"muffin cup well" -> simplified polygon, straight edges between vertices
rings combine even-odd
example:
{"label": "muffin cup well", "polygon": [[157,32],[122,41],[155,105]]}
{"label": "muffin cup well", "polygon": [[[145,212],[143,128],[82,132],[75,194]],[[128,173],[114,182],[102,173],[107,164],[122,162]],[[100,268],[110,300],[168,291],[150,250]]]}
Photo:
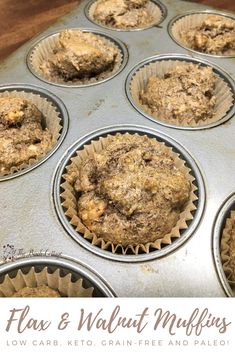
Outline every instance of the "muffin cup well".
{"label": "muffin cup well", "polygon": [[[78,215],[77,208],[77,199],[73,187],[66,179],[66,173],[63,174],[64,181],[60,186],[62,191],[60,196],[65,215],[69,222],[74,228],[78,234],[78,236],[82,236],[91,242],[91,244],[105,250],[111,251],[113,253],[120,253],[123,255],[130,253],[136,255],[143,253],[147,254],[154,249],[155,250],[160,250],[164,244],[167,245],[171,244],[174,240],[174,238],[179,238],[182,231],[188,228],[187,222],[193,219],[193,213],[196,208],[195,202],[197,201],[197,197],[196,192],[197,188],[194,182],[195,178],[190,173],[190,169],[185,165],[185,161],[180,158],[178,154],[173,151],[172,148],[165,146],[164,142],[160,142],[173,159],[177,167],[183,171],[191,184],[191,188],[190,199],[187,204],[184,211],[180,215],[179,220],[171,232],[158,239],[154,242],[145,244],[139,244],[135,246],[130,245],[126,247],[120,245],[116,245],[109,241],[107,242],[103,239],[96,236],[96,234],[90,232],[84,225]],[[75,164],[78,168],[83,161],[94,153],[102,150],[110,143],[110,134],[105,137],[101,137],[96,141],[91,141],[89,145],[85,145],[83,149],[76,152],[76,156],[70,159],[70,163],[66,168],[67,172]]]}
{"label": "muffin cup well", "polygon": [[97,5],[96,0],[92,0],[87,6],[86,11],[87,17],[93,22],[105,28],[111,29],[119,31],[133,31],[146,29],[155,26],[153,25],[158,25],[164,19],[166,14],[166,10],[165,8],[160,2],[152,0],[147,4],[146,8],[148,12],[152,17],[153,19],[148,23],[143,26],[139,27],[117,27],[103,23],[103,22],[98,20],[94,17],[94,13]]}
{"label": "muffin cup well", "polygon": [[[151,109],[147,105],[143,104],[140,97],[140,93],[143,92],[147,84],[149,77],[155,76],[163,78],[164,74],[178,65],[182,65],[188,63],[198,64],[202,63],[203,67],[205,65],[202,61],[190,58],[184,61],[185,56],[179,59],[179,55],[174,58],[173,55],[169,55],[169,58],[165,59],[160,57],[154,57],[146,60],[147,62],[143,62],[141,66],[132,74],[127,85],[127,91],[129,92],[129,96],[135,107],[146,116],[170,126],[190,128],[199,128],[206,127],[219,121],[226,116],[226,115],[232,108],[234,104],[234,93],[231,88],[222,76],[221,77],[217,71],[213,70],[216,77],[215,90],[215,94],[216,100],[213,117],[202,121],[188,123],[186,117],[182,123],[180,123],[175,119],[165,119],[156,113],[152,113]],[[207,66],[210,66],[209,62]]]}
{"label": "muffin cup well", "polygon": [[29,101],[35,105],[43,115],[44,120],[43,122],[48,130],[49,130],[52,136],[52,140],[51,147],[45,154],[40,156],[36,159],[33,158],[28,161],[28,163],[24,163],[18,166],[13,166],[9,172],[2,174],[0,172],[0,176],[13,176],[14,174],[27,168],[35,165],[44,157],[51,151],[58,141],[61,135],[62,125],[62,119],[60,113],[57,108],[50,99],[50,97],[42,96],[40,91],[31,91],[22,89],[10,90],[6,89],[6,90],[0,92],[0,97],[16,97],[24,99]]}
{"label": "muffin cup well", "polygon": [[[231,268],[230,261],[230,248],[229,243],[231,236],[232,225],[235,221],[235,210],[231,210],[229,217],[226,220],[225,226],[222,233],[221,242],[221,258],[224,271],[230,285],[235,289],[235,280],[231,279],[233,275],[233,279],[235,276],[235,268]],[[235,262],[234,265],[235,267]]]}
{"label": "muffin cup well", "polygon": [[76,281],[77,282],[72,282],[72,276],[70,272],[65,276],[62,277],[58,268],[54,272],[50,271],[50,267],[45,266],[40,272],[36,271],[35,267],[33,265],[27,273],[19,269],[16,274],[12,279],[7,273],[5,276],[4,280],[0,285],[0,297],[12,297],[14,293],[25,287],[29,287],[34,288],[39,286],[46,285],[51,288],[55,290],[59,291],[60,295],[64,297],[91,297],[94,289],[93,287],[87,288],[83,288],[83,279],[81,278]]}
{"label": "muffin cup well", "polygon": [[204,55],[220,57],[235,57],[235,50],[230,50],[225,53],[212,54],[195,49],[190,47],[190,45],[186,39],[182,36],[182,32],[186,32],[200,26],[206,18],[210,15],[214,15],[223,17],[231,19],[235,21],[234,17],[218,12],[204,11],[200,12],[186,13],[188,14],[178,16],[171,21],[169,25],[169,32],[173,40],[174,40],[180,45],[186,48]]}
{"label": "muffin cup well", "polygon": [[28,66],[32,73],[42,80],[51,83],[58,85],[74,87],[83,86],[88,86],[100,83],[109,79],[113,77],[117,74],[123,69],[126,64],[128,57],[127,50],[125,46],[122,42],[115,38],[110,37],[105,33],[91,29],[69,28],[74,31],[79,30],[81,31],[94,34],[104,41],[104,43],[110,47],[115,48],[118,52],[113,69],[105,71],[94,77],[89,79],[88,78],[71,81],[66,81],[57,77],[53,78],[44,74],[40,68],[40,65],[47,59],[48,55],[52,54],[54,49],[59,43],[59,35],[61,31],[50,35],[38,41],[31,49],[28,54],[27,59]]}

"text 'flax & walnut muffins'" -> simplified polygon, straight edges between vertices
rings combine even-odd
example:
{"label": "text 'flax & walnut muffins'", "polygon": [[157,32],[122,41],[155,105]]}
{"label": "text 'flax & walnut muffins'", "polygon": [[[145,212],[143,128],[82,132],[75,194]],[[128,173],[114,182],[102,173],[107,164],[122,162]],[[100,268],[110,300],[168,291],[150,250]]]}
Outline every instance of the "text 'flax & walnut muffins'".
{"label": "text 'flax & walnut muffins'", "polygon": [[142,252],[147,253],[152,249],[160,249],[165,244],[171,244],[173,238],[178,238],[182,229],[188,228],[186,222],[193,218],[192,214],[196,207],[194,203],[197,199],[195,192],[197,188],[193,183],[194,179],[185,163],[179,156],[163,143],[144,135],[124,133],[116,133],[92,142],[77,153],[70,161],[63,176],[64,181],[61,185],[61,195],[62,204],[66,217],[80,235],[102,249],[114,252],[137,254]]}

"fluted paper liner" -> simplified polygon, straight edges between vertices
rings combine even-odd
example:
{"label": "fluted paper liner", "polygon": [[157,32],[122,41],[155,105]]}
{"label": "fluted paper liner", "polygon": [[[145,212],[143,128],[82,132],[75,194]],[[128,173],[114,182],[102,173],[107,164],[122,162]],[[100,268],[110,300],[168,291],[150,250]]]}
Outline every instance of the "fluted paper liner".
{"label": "fluted paper liner", "polygon": [[123,53],[115,42],[109,39],[103,35],[90,31],[84,31],[81,29],[74,29],[70,29],[74,31],[78,30],[87,33],[92,33],[101,39],[107,46],[117,49],[117,56],[115,60],[114,66],[112,70],[107,70],[91,78],[79,79],[75,79],[70,81],[66,81],[62,78],[56,77],[51,77],[50,75],[46,75],[40,68],[41,64],[46,61],[48,57],[59,44],[59,35],[61,32],[56,33],[41,40],[32,50],[29,59],[33,71],[43,79],[45,79],[53,83],[66,85],[71,86],[75,85],[92,84],[106,79],[114,75],[119,69],[123,61]]}
{"label": "fluted paper liner", "polygon": [[96,19],[94,15],[95,10],[97,5],[95,0],[95,2],[90,6],[88,14],[91,20],[102,26],[109,27],[113,29],[119,30],[121,29],[125,30],[138,29],[142,29],[150,27],[158,24],[161,20],[163,15],[161,10],[159,6],[155,3],[153,1],[149,1],[146,6],[147,11],[152,18],[152,20],[140,27],[141,26],[135,27],[117,27],[103,23],[103,22]]}
{"label": "fluted paper liner", "polygon": [[[177,223],[170,233],[167,234],[153,242],[145,244],[138,244],[136,247],[131,245],[124,247],[120,244],[116,245],[109,241],[97,237],[96,234],[90,232],[82,222],[78,215],[77,206],[77,201],[73,187],[66,179],[66,170],[63,176],[64,181],[61,185],[62,192],[61,195],[62,204],[66,216],[68,220],[78,233],[78,236],[82,236],[90,241],[92,245],[97,246],[104,250],[108,250],[114,253],[120,252],[124,255],[131,252],[136,255],[142,252],[149,253],[152,249],[159,250],[161,249],[163,244],[170,244],[173,242],[173,238],[179,238],[182,231],[188,228],[187,221],[193,220],[193,212],[196,208],[195,203],[197,199],[196,193],[197,187],[194,183],[195,179],[190,172],[190,169],[185,165],[185,161],[180,158],[179,155],[174,152],[171,147],[167,147],[163,142],[158,142],[164,145],[168,152],[174,159],[176,166],[185,172],[186,177],[191,182],[191,189],[190,198],[183,212],[181,212],[179,219]],[[98,141],[92,141],[89,145],[85,145],[83,150],[77,151],[75,157],[71,158],[70,163],[66,168],[67,171],[74,166],[79,167],[81,165],[82,161],[93,155],[94,152],[98,152],[105,148],[109,143],[111,137],[109,134],[106,138],[100,137]],[[115,135],[118,136],[119,132]]]}
{"label": "fluted paper liner", "polygon": [[[230,246],[231,232],[233,227],[235,223],[235,210],[231,211],[230,215],[226,220],[225,226],[222,233],[221,242],[221,258],[224,271],[229,283],[230,283],[233,288],[235,289],[235,260],[233,264],[231,264],[231,253],[230,255],[231,250]],[[235,255],[234,253],[234,257],[235,259]],[[235,253],[235,248],[234,251]]]}
{"label": "fluted paper liner", "polygon": [[[9,91],[0,92],[0,97],[12,97],[21,98],[27,100],[35,105],[39,110],[42,114],[45,120],[44,121],[46,127],[52,135],[52,140],[51,147],[45,155],[40,155],[38,159],[31,158],[28,162],[20,165],[12,167],[10,171],[2,175],[11,175],[26,168],[34,165],[49,152],[54,147],[58,140],[60,136],[60,132],[62,128],[61,119],[60,115],[55,106],[51,101],[46,98],[41,96],[40,93],[27,92],[23,90],[21,91]],[[0,172],[0,177],[2,174]]]}
{"label": "fluted paper liner", "polygon": [[[133,100],[136,105],[146,114],[156,119],[172,125],[185,126],[197,127],[198,126],[205,126],[209,124],[213,123],[223,118],[226,114],[231,108],[234,103],[233,93],[228,85],[223,78],[214,72],[214,74],[216,77],[215,88],[214,92],[216,99],[213,116],[210,118],[196,122],[197,121],[189,123],[186,117],[181,124],[177,119],[166,119],[162,117],[157,113],[152,113],[151,109],[147,105],[142,103],[140,93],[143,92],[147,84],[149,77],[154,76],[161,78],[163,78],[165,74],[175,67],[181,65],[190,63],[188,61],[184,61],[171,59],[169,60],[161,60],[146,64],[135,72],[130,83],[129,89]],[[194,62],[191,63],[195,64]]]}
{"label": "fluted paper liner", "polygon": [[91,297],[94,289],[93,287],[87,288],[83,288],[83,279],[81,278],[76,281],[77,282],[72,282],[72,274],[68,273],[67,275],[62,277],[60,274],[60,268],[56,269],[53,273],[50,273],[50,267],[44,267],[40,272],[36,272],[34,266],[32,266],[28,273],[24,274],[24,273],[20,268],[17,272],[16,275],[13,279],[6,273],[4,280],[0,285],[0,297],[12,297],[14,293],[25,287],[30,287],[34,288],[42,285],[46,285],[52,289],[59,291],[60,295],[64,297]]}
{"label": "fluted paper liner", "polygon": [[[188,33],[187,32],[201,26],[203,22],[208,16],[213,15],[224,17],[226,20],[228,17],[219,14],[209,13],[210,12],[206,13],[188,14],[175,21],[172,25],[171,30],[172,35],[177,42],[186,47],[195,51],[209,55],[228,56],[235,55],[235,50],[233,49],[228,50],[224,53],[212,54],[202,51],[200,51],[191,47],[186,38],[184,38],[184,32]],[[229,18],[235,21],[232,17],[229,17]]]}

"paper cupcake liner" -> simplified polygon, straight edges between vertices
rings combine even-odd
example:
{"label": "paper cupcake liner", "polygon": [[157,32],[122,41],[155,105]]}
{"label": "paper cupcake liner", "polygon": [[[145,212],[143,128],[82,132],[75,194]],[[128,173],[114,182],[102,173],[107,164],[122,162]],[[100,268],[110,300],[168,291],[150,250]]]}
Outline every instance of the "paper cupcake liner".
{"label": "paper cupcake liner", "polygon": [[[116,49],[118,53],[112,70],[107,70],[99,74],[92,78],[78,79],[71,81],[66,81],[61,78],[48,76],[40,69],[41,64],[47,59],[49,55],[53,53],[54,48],[59,45],[59,36],[60,32],[47,37],[41,40],[32,50],[29,59],[30,65],[32,69],[36,74],[36,75],[49,81],[53,83],[67,85],[69,86],[86,84],[92,84],[97,82],[102,81],[110,77],[116,73],[120,67],[123,61],[123,54],[118,45],[114,43],[111,39],[108,39],[104,36],[100,34],[90,31],[98,37],[108,46]],[[81,29],[77,29],[87,33],[89,33],[89,31],[84,31]],[[77,31],[74,28],[70,30]]]}
{"label": "paper cupcake liner", "polygon": [[138,70],[133,76],[129,87],[132,98],[135,104],[146,114],[156,119],[172,125],[185,126],[197,127],[198,126],[205,126],[212,123],[222,119],[231,108],[234,102],[233,94],[230,88],[224,79],[221,78],[218,74],[214,73],[216,77],[215,88],[214,95],[215,93],[216,100],[213,117],[207,119],[202,121],[188,123],[187,118],[183,119],[185,120],[180,123],[177,119],[166,119],[162,117],[157,113],[152,113],[151,109],[145,104],[143,104],[140,98],[140,93],[143,92],[147,84],[149,77],[156,76],[162,78],[164,77],[164,75],[176,66],[182,65],[190,62],[187,61],[174,60],[162,60],[147,64]]}
{"label": "paper cupcake liner", "polygon": [[[14,90],[16,91],[9,91],[0,92],[0,97],[15,97],[25,99],[29,101],[35,105],[43,115],[45,121],[44,121],[46,128],[50,131],[52,135],[52,139],[51,148],[46,152],[48,153],[54,146],[57,142],[60,136],[60,131],[62,130],[61,119],[59,113],[56,109],[52,102],[43,97],[37,94],[31,92],[21,91]],[[31,158],[28,163],[24,163],[18,166],[13,166],[9,172],[2,174],[0,172],[0,176],[9,175],[13,174],[26,168],[34,165],[42,158],[47,154],[43,155],[40,155],[38,159]]]}
{"label": "paper cupcake liner", "polygon": [[231,235],[232,228],[235,227],[235,211],[231,211],[229,218],[227,218],[223,231],[221,239],[221,258],[224,271],[230,285],[234,288],[235,288],[235,260],[233,265],[231,265],[230,243]]}
{"label": "paper cupcake liner", "polygon": [[59,291],[60,295],[64,297],[91,297],[94,289],[93,287],[87,288],[83,288],[83,279],[81,278],[76,281],[77,282],[72,282],[72,275],[73,274],[69,273],[65,276],[61,276],[59,269],[56,269],[52,274],[49,267],[44,267],[40,272],[36,272],[36,270],[33,265],[27,273],[25,273],[20,269],[17,272],[14,278],[12,278],[6,273],[4,280],[0,285],[0,297],[12,297],[14,293],[25,287],[29,287],[34,288],[39,286],[46,285],[52,289]]}
{"label": "paper cupcake liner", "polygon": [[[229,17],[227,17],[220,14],[208,13],[204,13],[198,14],[189,14],[182,17],[174,22],[171,28],[171,31],[172,35],[177,42],[186,47],[195,51],[209,55],[228,56],[235,55],[235,50],[227,50],[226,53],[211,54],[203,51],[200,51],[191,47],[187,40],[183,37],[182,32],[187,32],[200,26],[203,22],[208,16],[213,15],[224,17],[225,19]],[[231,18],[232,19],[235,21],[235,19]]]}
{"label": "paper cupcake liner", "polygon": [[[129,253],[137,255],[141,253],[148,253],[154,249],[156,250],[160,250],[164,244],[168,245],[172,243],[174,238],[180,238],[182,231],[188,228],[187,222],[193,220],[193,214],[196,209],[196,202],[198,198],[196,194],[197,187],[194,183],[195,179],[190,173],[190,169],[186,166],[185,161],[180,158],[179,155],[174,152],[171,147],[167,147],[163,142],[160,142],[168,152],[174,159],[176,166],[186,173],[185,174],[191,184],[191,189],[190,198],[184,210],[180,215],[177,223],[171,232],[153,242],[145,244],[139,244],[135,246],[130,245],[126,247],[119,244],[117,245],[96,236],[96,234],[90,232],[82,222],[78,215],[77,208],[77,201],[73,187],[66,179],[66,172],[63,176],[64,181],[61,185],[62,192],[61,194],[62,204],[66,216],[70,223],[75,229],[79,235],[90,241],[92,245],[99,247],[104,250],[110,251],[113,253],[120,253],[124,255]],[[79,167],[82,161],[86,159],[94,153],[102,150],[109,144],[111,136],[109,134],[106,138],[100,137],[98,141],[91,141],[90,145],[85,145],[83,150],[77,152],[75,157],[71,158],[70,163],[66,168],[67,172],[74,166]],[[118,132],[116,136],[120,135]]]}
{"label": "paper cupcake liner", "polygon": [[151,1],[148,2],[146,6],[146,9],[149,14],[150,15],[151,15],[153,19],[144,25],[143,26],[133,27],[116,27],[111,25],[107,25],[107,24],[103,22],[98,20],[94,17],[94,13],[97,5],[95,1],[90,7],[88,11],[88,14],[91,20],[96,23],[102,26],[109,27],[115,29],[124,29],[122,30],[129,29],[127,30],[136,29],[142,29],[148,27],[150,27],[157,24],[161,21],[163,15],[161,10],[159,6],[155,3]]}

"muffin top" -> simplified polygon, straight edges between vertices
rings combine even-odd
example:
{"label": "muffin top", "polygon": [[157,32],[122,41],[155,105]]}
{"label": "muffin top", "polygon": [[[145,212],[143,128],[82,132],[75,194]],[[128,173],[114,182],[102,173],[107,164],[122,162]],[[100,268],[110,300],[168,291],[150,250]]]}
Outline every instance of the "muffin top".
{"label": "muffin top", "polygon": [[0,174],[4,175],[9,173],[12,167],[17,167],[23,164],[28,163],[30,159],[34,159],[46,154],[51,147],[52,143],[52,137],[50,132],[45,128],[43,115],[34,104],[27,100],[17,97],[0,97]]}
{"label": "muffin top", "polygon": [[216,78],[211,67],[204,67],[196,64],[188,63],[177,65],[166,73],[165,73],[164,77],[151,76],[148,80],[145,89],[140,94],[140,101],[150,109],[152,114],[160,119],[175,121],[176,124],[184,124],[197,123],[213,117],[215,104],[216,100],[214,92],[215,82]]}
{"label": "muffin top", "polygon": [[161,143],[146,136],[123,134],[117,134],[108,138],[108,142],[102,150],[93,153],[79,166],[72,162],[64,179],[75,188],[77,199],[77,210],[79,218],[88,230],[97,236],[107,241],[125,246],[143,244],[153,242],[169,233],[176,224],[190,197],[191,185],[183,168],[178,167],[171,150]]}
{"label": "muffin top", "polygon": [[88,79],[96,76],[103,72],[110,70],[111,71],[114,67],[118,53],[118,49],[110,45],[101,37],[92,33],[84,32],[77,30],[64,30],[59,35],[59,40],[52,53],[46,57],[40,66],[41,71],[46,77],[53,78],[59,78],[65,81]]}
{"label": "muffin top", "polygon": [[40,286],[32,288],[30,287],[25,287],[15,292],[12,296],[13,297],[61,297],[61,296],[58,291],[51,288],[46,285],[42,285]]}
{"label": "muffin top", "polygon": [[232,51],[234,52],[235,48],[235,20],[221,16],[215,15],[209,15],[202,21],[201,25],[186,31],[182,31],[180,34],[182,38],[187,44],[191,48],[198,51],[210,54],[215,54],[219,55],[228,54]]}
{"label": "muffin top", "polygon": [[148,11],[146,5],[151,1],[147,0],[97,0],[96,5],[93,16],[95,20],[103,24],[117,28],[135,28],[142,27],[152,22],[153,18]]}

